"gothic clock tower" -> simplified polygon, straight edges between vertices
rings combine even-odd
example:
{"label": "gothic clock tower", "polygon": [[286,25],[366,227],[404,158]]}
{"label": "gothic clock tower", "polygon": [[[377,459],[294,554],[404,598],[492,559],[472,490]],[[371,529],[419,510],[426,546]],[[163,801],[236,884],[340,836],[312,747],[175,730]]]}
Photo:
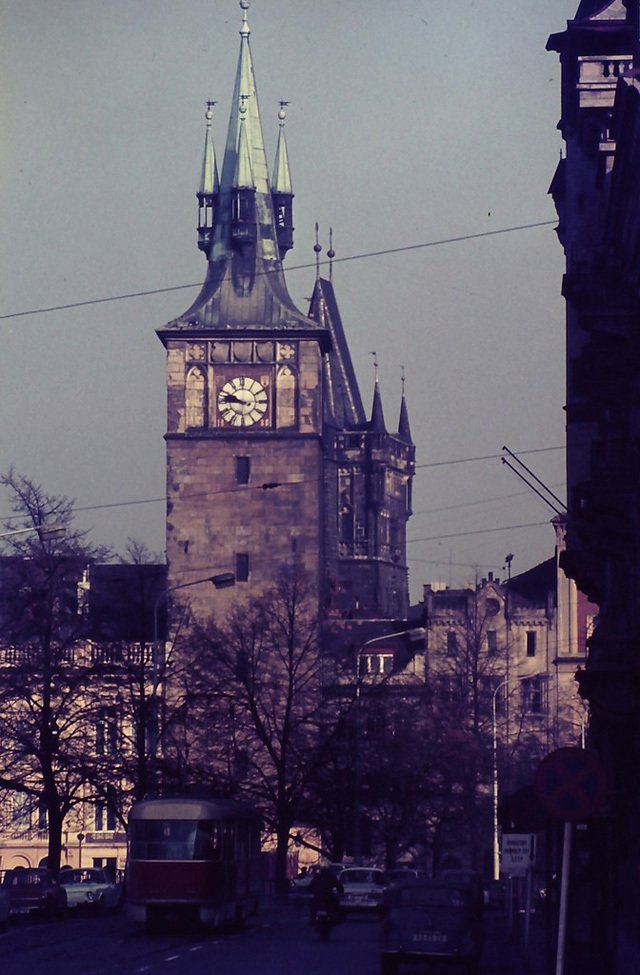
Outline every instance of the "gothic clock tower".
{"label": "gothic clock tower", "polygon": [[[322,360],[330,341],[327,330],[298,310],[288,293],[281,262],[292,243],[292,193],[284,130],[284,104],[279,112],[280,128],[273,178],[269,178],[249,39],[248,0],[242,0],[241,40],[226,146],[219,177],[211,130],[212,104],[208,106],[203,170],[199,193],[199,246],[208,260],[206,280],[192,307],[158,332],[167,352],[168,417],[166,439],[167,463],[167,551],[169,588],[228,570],[236,575],[235,599],[246,585],[256,594],[273,582],[277,569],[284,564],[300,565],[320,591],[323,540],[322,533]],[[198,585],[189,594],[194,609],[206,612],[211,608],[212,589]]]}
{"label": "gothic clock tower", "polygon": [[293,244],[292,188],[284,130],[285,103],[281,103],[276,157],[269,177],[249,39],[248,0],[240,0],[242,19],[239,54],[226,144],[219,173],[212,133],[212,103],[208,103],[203,169],[199,192],[198,245],[208,262],[205,283],[191,307],[157,333],[167,350],[167,552],[169,589],[186,586],[220,572],[234,572],[237,585],[213,598],[213,589],[205,585],[190,588],[190,602],[197,615],[204,616],[247,595],[255,596],[270,586],[282,566],[304,572],[317,592],[319,608],[346,616],[403,617],[408,610],[405,524],[409,514],[413,456],[404,404],[398,434],[386,434],[377,389],[371,421],[366,420],[331,283],[317,278],[308,316],[295,307],[284,280],[283,259]]}

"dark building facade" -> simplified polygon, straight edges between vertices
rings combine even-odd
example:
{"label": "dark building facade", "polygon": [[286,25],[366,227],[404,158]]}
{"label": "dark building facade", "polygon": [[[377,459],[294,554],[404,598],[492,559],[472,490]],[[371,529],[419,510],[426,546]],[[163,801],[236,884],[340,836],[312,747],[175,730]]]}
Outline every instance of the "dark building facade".
{"label": "dark building facade", "polygon": [[568,513],[563,568],[600,609],[585,667],[578,672],[581,693],[590,705],[589,743],[597,752],[609,776],[610,790],[603,816],[589,825],[595,841],[583,852],[590,876],[583,887],[584,905],[599,919],[582,938],[590,946],[590,971],[626,972],[625,945],[634,937],[635,965],[640,949],[637,938],[640,860],[637,827],[640,811],[640,333],[639,255],[640,89],[638,72],[638,0],[583,0],[565,31],[551,36],[546,47],[559,54],[562,68],[562,106],[559,126],[567,149],[550,186],[559,217],[558,234],[567,259],[562,292],[566,300]]}
{"label": "dark building facade", "polygon": [[267,589],[282,566],[305,572],[317,592],[320,611],[344,617],[405,618],[409,612],[406,532],[415,454],[403,395],[397,433],[386,429],[377,381],[370,418],[365,413],[331,280],[317,277],[308,312],[299,311],[288,293],[282,260],[293,245],[293,194],[284,127],[284,102],[279,111],[279,134],[273,172],[269,176],[249,38],[248,3],[243,0],[239,55],[226,144],[218,174],[209,104],[199,205],[198,245],[208,262],[204,287],[189,309],[158,332],[167,352],[167,551],[169,588],[183,586],[215,571],[232,571],[237,585],[221,594],[206,586],[194,586],[188,594],[196,614],[227,610],[235,601]]}

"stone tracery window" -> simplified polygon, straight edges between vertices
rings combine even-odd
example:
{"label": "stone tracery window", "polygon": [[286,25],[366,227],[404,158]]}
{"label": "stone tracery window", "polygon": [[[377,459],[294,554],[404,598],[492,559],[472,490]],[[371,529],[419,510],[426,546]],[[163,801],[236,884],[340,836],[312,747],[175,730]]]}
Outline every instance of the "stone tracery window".
{"label": "stone tracery window", "polygon": [[205,426],[206,406],[206,381],[203,371],[197,367],[191,367],[187,373],[185,387],[186,428],[201,428]]}

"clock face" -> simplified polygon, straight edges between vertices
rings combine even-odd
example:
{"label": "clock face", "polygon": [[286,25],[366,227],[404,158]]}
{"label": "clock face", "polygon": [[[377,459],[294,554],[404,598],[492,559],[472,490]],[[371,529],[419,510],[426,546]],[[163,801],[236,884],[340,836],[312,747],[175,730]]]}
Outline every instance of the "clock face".
{"label": "clock face", "polygon": [[265,388],[256,380],[249,377],[240,376],[226,382],[220,391],[218,398],[218,408],[223,420],[233,426],[242,427],[250,426],[262,418],[267,411],[268,403],[268,397]]}

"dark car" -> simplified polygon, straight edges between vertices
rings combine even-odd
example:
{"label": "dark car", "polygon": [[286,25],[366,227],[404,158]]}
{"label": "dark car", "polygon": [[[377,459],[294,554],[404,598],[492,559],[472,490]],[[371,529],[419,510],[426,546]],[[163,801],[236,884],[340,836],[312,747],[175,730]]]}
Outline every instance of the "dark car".
{"label": "dark car", "polygon": [[66,914],[67,898],[65,890],[48,870],[41,868],[15,868],[7,871],[3,880],[2,888],[9,894],[9,912],[11,916],[40,912],[51,918],[61,918]]}
{"label": "dark car", "polygon": [[0,931],[4,930],[7,927],[9,919],[9,913],[10,903],[8,891],[2,886],[0,886]]}
{"label": "dark car", "polygon": [[450,880],[426,880],[417,878],[388,888],[381,937],[381,975],[395,975],[403,962],[444,961],[456,964],[471,975],[478,973],[483,944],[483,918],[477,899],[469,887]]}

